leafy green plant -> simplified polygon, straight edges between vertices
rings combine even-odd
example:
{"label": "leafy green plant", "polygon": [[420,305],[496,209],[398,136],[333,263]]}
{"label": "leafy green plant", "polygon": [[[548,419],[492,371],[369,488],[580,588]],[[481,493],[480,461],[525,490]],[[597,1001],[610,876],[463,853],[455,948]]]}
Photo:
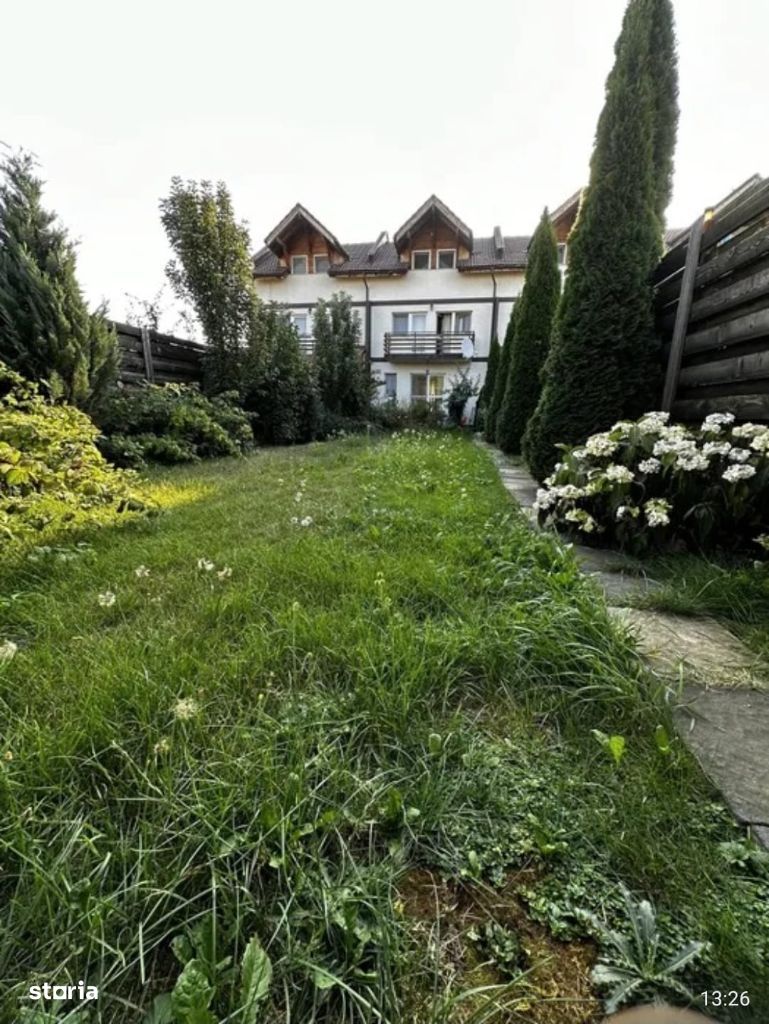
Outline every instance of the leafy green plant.
{"label": "leafy green plant", "polygon": [[592,734],[596,740],[600,745],[612,759],[616,765],[619,765],[626,752],[626,741],[624,736],[618,735],[609,735],[597,729],[593,729]]}
{"label": "leafy green plant", "polygon": [[628,891],[624,889],[628,929],[627,933],[608,928],[594,916],[591,923],[601,944],[600,960],[591,973],[594,983],[601,988],[612,988],[605,1005],[607,1013],[612,1013],[629,1001],[663,993],[671,993],[692,1002],[695,997],[677,976],[684,968],[703,952],[707,944],[700,941],[693,941],[680,948],[671,956],[662,955],[660,951],[661,939],[653,907],[647,900],[635,902]]}
{"label": "leafy green plant", "polygon": [[109,524],[147,510],[147,501],[133,476],[108,465],[96,446],[98,430],[85,414],[72,406],[52,404],[41,396],[37,388],[0,363],[0,541],[15,547],[35,545],[39,555],[45,555],[47,547],[41,540],[55,537],[66,530]]}
{"label": "leafy green plant", "polygon": [[470,376],[468,370],[461,369],[448,380],[448,394],[446,398],[447,411],[449,422],[454,426],[458,427],[463,425],[465,407],[469,399],[477,395],[480,389],[478,379]]}
{"label": "leafy green plant", "polygon": [[501,973],[514,978],[525,968],[527,958],[521,944],[520,938],[517,933],[493,920],[489,920],[478,927],[471,928],[467,936],[478,948],[482,956],[492,962]]}
{"label": "leafy green plant", "polygon": [[749,423],[736,424],[733,414],[719,413],[706,417],[698,430],[668,424],[668,413],[651,412],[634,421],[621,421],[605,432],[592,436],[578,448],[563,447],[562,459],[540,489],[535,503],[541,523],[553,525],[590,543],[612,545],[642,554],[654,549],[701,549],[751,547],[756,555],[769,549],[769,432],[768,426]]}
{"label": "leafy green plant", "polygon": [[106,457],[117,465],[138,468],[149,462],[168,464],[242,454],[252,446],[253,436],[247,415],[238,406],[236,393],[225,393],[212,398],[205,397],[195,385],[171,384],[160,386],[148,384],[138,388],[115,390],[99,419],[104,435],[99,441],[100,448]]}

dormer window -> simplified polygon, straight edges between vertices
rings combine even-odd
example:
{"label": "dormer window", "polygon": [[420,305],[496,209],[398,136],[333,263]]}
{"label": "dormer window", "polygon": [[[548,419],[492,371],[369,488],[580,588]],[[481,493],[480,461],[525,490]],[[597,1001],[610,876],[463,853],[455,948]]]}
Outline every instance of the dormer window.
{"label": "dormer window", "polygon": [[456,265],[456,249],[447,249],[445,250],[438,250],[437,257],[437,269],[454,269]]}
{"label": "dormer window", "polygon": [[291,273],[294,274],[306,275],[308,272],[308,259],[306,255],[296,255],[291,257]]}
{"label": "dormer window", "polygon": [[417,270],[427,270],[431,269],[431,254],[430,250],[415,250],[412,254],[412,269]]}
{"label": "dormer window", "polygon": [[313,257],[314,263],[314,271],[316,274],[328,272],[330,264],[328,256],[323,255],[317,255]]}

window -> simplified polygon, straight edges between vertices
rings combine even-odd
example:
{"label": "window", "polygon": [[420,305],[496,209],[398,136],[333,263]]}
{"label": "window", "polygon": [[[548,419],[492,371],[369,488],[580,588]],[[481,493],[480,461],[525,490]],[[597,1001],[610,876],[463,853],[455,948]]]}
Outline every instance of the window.
{"label": "window", "polygon": [[291,321],[300,336],[305,336],[309,333],[307,327],[308,321],[308,316],[306,313],[298,314],[291,314]]}
{"label": "window", "polygon": [[308,259],[306,255],[299,255],[291,257],[291,270],[292,274],[301,274],[303,275],[308,273]]}
{"label": "window", "polygon": [[389,400],[397,400],[397,373],[385,373],[384,378],[385,394],[385,398]]}
{"label": "window", "polygon": [[393,334],[404,334],[416,332],[425,332],[427,316],[426,312],[415,312],[411,313],[393,313]]}
{"label": "window", "polygon": [[314,273],[327,273],[330,265],[329,259],[327,256],[317,255],[314,258]]}
{"label": "window", "polygon": [[427,270],[431,269],[431,254],[429,250],[415,250],[412,254],[412,269],[419,270]]}
{"label": "window", "polygon": [[471,329],[471,320],[472,316],[471,312],[457,312],[455,315],[455,331],[458,333],[470,333]]}
{"label": "window", "polygon": [[438,269],[454,269],[456,261],[456,250],[453,249],[449,250],[438,250],[437,257],[437,265]]}
{"label": "window", "polygon": [[565,267],[566,263],[567,251],[567,247],[566,243],[559,243],[557,247],[558,253],[558,263],[560,267]]}
{"label": "window", "polygon": [[428,401],[432,403],[440,402],[444,389],[444,374],[434,374],[416,373],[411,375],[411,401]]}

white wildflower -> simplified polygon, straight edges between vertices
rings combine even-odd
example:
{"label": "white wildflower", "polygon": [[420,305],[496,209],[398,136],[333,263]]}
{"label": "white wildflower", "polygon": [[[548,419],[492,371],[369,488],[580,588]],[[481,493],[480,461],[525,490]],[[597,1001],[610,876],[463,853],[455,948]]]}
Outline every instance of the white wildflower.
{"label": "white wildflower", "polygon": [[116,600],[116,594],[108,589],[107,591],[100,593],[97,598],[98,604],[103,607],[110,607],[114,605]]}
{"label": "white wildflower", "polygon": [[756,471],[755,467],[748,464],[742,465],[733,465],[726,469],[722,475],[723,479],[731,483],[748,479],[755,475]]}
{"label": "white wildflower", "polygon": [[670,503],[663,499],[651,499],[644,504],[644,508],[649,526],[654,527],[668,525],[670,521],[669,514],[671,507]]}
{"label": "white wildflower", "polygon": [[576,461],[582,461],[587,458],[588,452],[583,446],[582,448],[577,448],[572,451],[572,456]]}
{"label": "white wildflower", "polygon": [[298,525],[300,519],[296,516],[292,516],[294,517],[291,517],[290,522],[292,525]]}
{"label": "white wildflower", "polygon": [[755,543],[759,544],[763,549],[769,552],[769,533],[761,534],[755,538]]}
{"label": "white wildflower", "polygon": [[653,455],[658,456],[672,453],[676,455],[694,454],[696,451],[696,442],[692,439],[675,435],[663,437],[656,441],[653,448]]}
{"label": "white wildflower", "polygon": [[162,737],[159,741],[154,744],[153,751],[156,755],[164,755],[170,752],[171,747],[170,740],[166,737]]}
{"label": "white wildflower", "polygon": [[724,441],[722,442],[710,441],[704,444],[702,450],[704,455],[710,458],[710,457],[718,455],[728,455],[731,450],[731,443]]}
{"label": "white wildflower", "polygon": [[301,502],[303,498],[303,492],[300,490],[295,493],[294,497],[294,501],[297,503]]}
{"label": "white wildflower", "polygon": [[199,704],[192,698],[180,698],[176,703],[173,708],[174,717],[178,720],[185,721],[192,719],[200,710]]}
{"label": "white wildflower", "polygon": [[769,452],[769,428],[764,433],[758,434],[752,439],[750,447],[757,452],[765,453]]}
{"label": "white wildflower", "polygon": [[0,662],[9,662],[14,658],[18,650],[18,645],[14,642],[10,640],[5,640],[0,646]]}
{"label": "white wildflower", "polygon": [[300,521],[300,525],[303,527],[310,527],[313,523],[313,518],[310,516],[304,516]]}
{"label": "white wildflower", "polygon": [[218,578],[223,580],[228,579],[232,576],[232,570],[230,566],[226,566],[217,572]]}
{"label": "white wildflower", "polygon": [[622,521],[626,519],[634,519],[638,517],[640,513],[640,509],[635,506],[621,505],[616,509],[615,515],[616,521]]}
{"label": "white wildflower", "polygon": [[212,571],[215,567],[214,562],[208,559],[204,558],[199,558],[197,561],[197,568],[203,571],[208,572]]}
{"label": "white wildflower", "polygon": [[134,569],[134,573],[137,578],[147,578],[150,574],[150,569],[143,565],[141,565]]}
{"label": "white wildflower", "polygon": [[640,461],[638,467],[641,472],[649,475],[658,473],[661,468],[661,462],[655,458],[650,458],[645,460]]}
{"label": "white wildflower", "polygon": [[633,472],[626,467],[621,465],[611,464],[605,469],[605,475],[608,480],[619,483],[629,483],[633,481],[634,477]]}

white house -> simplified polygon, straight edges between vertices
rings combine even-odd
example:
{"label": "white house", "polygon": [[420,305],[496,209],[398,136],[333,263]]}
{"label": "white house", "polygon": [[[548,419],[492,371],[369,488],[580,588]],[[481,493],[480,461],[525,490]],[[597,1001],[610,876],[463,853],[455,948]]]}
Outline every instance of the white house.
{"label": "white house", "polygon": [[[515,302],[523,286],[530,236],[505,236],[497,226],[489,236],[475,237],[471,229],[434,194],[414,212],[391,237],[383,230],[374,242],[342,243],[301,204],[297,204],[265,238],[265,247],[252,259],[256,291],[265,300],[285,305],[308,354],[313,346],[313,312],[317,301],[341,290],[350,294],[361,319],[361,343],[371,370],[381,380],[380,395],[404,404],[419,400],[440,401],[451,376],[462,366],[483,384],[492,337],[502,340]],[[576,216],[580,195],[578,191],[552,214],[563,267],[566,262],[566,239]]]}

